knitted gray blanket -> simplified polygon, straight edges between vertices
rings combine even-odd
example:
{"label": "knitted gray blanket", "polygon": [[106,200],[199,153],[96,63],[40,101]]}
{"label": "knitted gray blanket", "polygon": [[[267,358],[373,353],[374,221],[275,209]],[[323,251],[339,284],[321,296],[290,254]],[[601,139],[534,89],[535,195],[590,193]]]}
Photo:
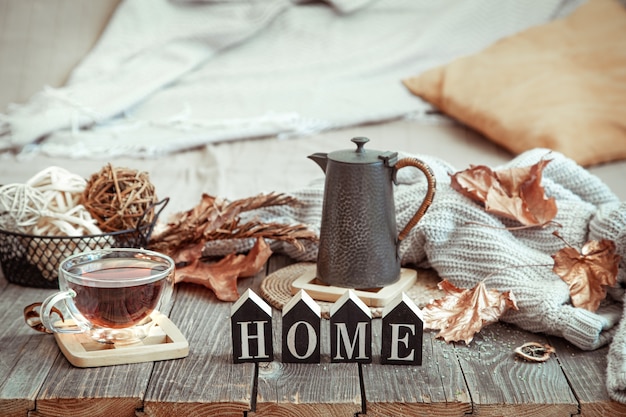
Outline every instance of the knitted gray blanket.
{"label": "knitted gray blanket", "polygon": [[[450,174],[466,168],[456,169],[445,162],[428,156],[414,155],[431,166],[437,180],[437,190],[433,203],[426,214],[400,246],[402,264],[433,268],[444,278],[461,288],[471,288],[486,278],[486,287],[503,291],[512,291],[520,309],[506,312],[500,319],[529,331],[562,337],[581,349],[592,350],[610,343],[607,373],[607,386],[612,399],[626,403],[626,321],[622,319],[626,254],[626,203],[621,202],[602,181],[563,155],[544,149],[536,149],[523,154],[497,169],[531,166],[543,159],[552,159],[543,172],[542,184],[548,197],[555,197],[559,211],[554,221],[561,225],[521,230],[506,230],[519,224],[486,212],[483,206],[464,196],[450,186]],[[571,306],[568,285],[552,271],[553,255],[565,244],[551,233],[555,230],[571,245],[579,248],[589,240],[609,239],[614,241],[621,259],[617,288],[610,289],[606,299],[595,313]],[[248,213],[263,220],[289,223],[304,223],[319,232],[324,183],[322,178],[306,188],[292,193],[302,204],[297,207],[280,206]],[[426,192],[426,180],[418,170],[403,169],[397,172],[399,182],[394,192],[399,230],[405,225],[419,206]],[[297,251],[292,245],[283,245],[281,250],[299,261],[315,261],[318,247],[305,241],[306,251]],[[228,248],[212,244],[206,249],[216,254],[233,250],[231,241]],[[239,251],[252,242],[237,242]]]}

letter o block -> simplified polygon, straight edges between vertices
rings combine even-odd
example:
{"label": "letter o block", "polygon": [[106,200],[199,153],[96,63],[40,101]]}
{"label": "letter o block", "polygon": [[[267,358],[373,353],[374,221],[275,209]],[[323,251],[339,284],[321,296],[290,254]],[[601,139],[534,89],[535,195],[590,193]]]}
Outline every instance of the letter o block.
{"label": "letter o block", "polygon": [[288,363],[300,362],[301,363],[320,363],[320,340],[321,310],[318,304],[304,291],[300,290],[284,307],[282,313],[282,361]]}

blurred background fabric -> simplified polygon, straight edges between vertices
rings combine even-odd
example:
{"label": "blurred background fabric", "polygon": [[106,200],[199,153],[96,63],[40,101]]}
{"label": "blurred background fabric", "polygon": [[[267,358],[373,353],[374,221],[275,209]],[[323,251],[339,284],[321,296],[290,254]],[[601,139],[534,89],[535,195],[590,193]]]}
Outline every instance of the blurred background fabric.
{"label": "blurred background fabric", "polygon": [[43,86],[24,103],[9,105],[0,117],[0,149],[22,152],[87,158],[101,155],[153,157],[214,142],[275,135],[290,137],[404,117],[423,118],[432,113],[432,106],[407,92],[400,80],[465,55],[475,53],[506,36],[566,15],[581,4],[582,0],[551,0],[527,2],[478,0],[470,3],[456,0],[335,1],[319,2],[278,0],[208,1],[126,0],[106,3],[115,11],[92,50],[75,67],[62,87]]}

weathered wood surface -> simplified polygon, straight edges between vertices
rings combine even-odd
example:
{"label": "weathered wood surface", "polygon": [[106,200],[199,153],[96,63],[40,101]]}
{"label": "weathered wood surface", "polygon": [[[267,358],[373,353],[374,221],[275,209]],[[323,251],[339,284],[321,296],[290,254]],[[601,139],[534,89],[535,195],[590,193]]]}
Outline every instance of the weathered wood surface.
{"label": "weathered wood surface", "polygon": [[[181,360],[157,362],[145,397],[143,412],[148,416],[204,415],[241,416],[251,409],[255,370],[254,364],[233,364],[231,345],[230,320],[230,304],[218,301],[211,291],[201,286],[181,283],[176,304],[172,310],[170,318],[187,338],[190,346],[189,356]],[[253,285],[262,279],[263,274],[258,277],[246,280],[243,285]]]}
{"label": "weathered wood surface", "polygon": [[[275,309],[272,318],[274,331],[273,335],[276,360],[270,363],[259,364],[255,412],[248,415],[253,416],[292,416],[296,417],[321,416],[352,416],[362,410],[359,377],[357,364],[331,364],[329,355],[330,347],[329,324],[328,320],[321,320],[321,364],[294,364],[281,362],[281,345],[282,327],[281,312]],[[270,260],[269,270],[273,272],[291,261],[278,257]]]}
{"label": "weathered wood surface", "polygon": [[[155,364],[152,362],[92,368],[76,368],[69,363],[62,354],[58,354],[38,394],[36,402],[36,412],[30,414],[39,417],[43,417],[64,415],[78,417],[107,416],[132,417],[143,407],[144,395],[150,381]],[[176,297],[176,292],[169,297],[170,302],[160,307],[162,313],[168,315]],[[52,336],[40,334],[39,337],[53,338]]]}
{"label": "weathered wood surface", "polygon": [[583,416],[601,416],[622,417],[626,416],[626,405],[610,400],[605,385],[608,345],[592,353],[588,352],[582,352],[568,344],[565,340],[557,338],[550,338],[549,343],[557,349],[558,361],[568,382],[576,396],[579,403],[579,413]]}
{"label": "weathered wood surface", "polygon": [[531,363],[517,358],[513,352],[516,347],[531,341],[545,342],[544,338],[501,324],[495,326],[488,326],[477,335],[469,346],[461,344],[455,348],[456,357],[461,367],[468,386],[475,413],[482,416],[566,416],[578,414],[577,402],[574,394],[569,388],[567,380],[560,368],[559,363],[554,357],[544,363]]}
{"label": "weathered wood surface", "polygon": [[[559,339],[524,332],[512,326],[497,324],[485,328],[470,345],[444,343],[431,332],[424,333],[423,363],[421,367],[380,364],[380,319],[373,320],[372,364],[330,364],[328,319],[322,321],[322,362],[318,364],[290,364],[280,362],[280,311],[273,311],[275,362],[258,364],[233,364],[230,342],[230,304],[217,301],[211,292],[203,287],[185,284],[178,286],[170,305],[163,308],[189,341],[191,354],[185,359],[95,368],[74,368],[61,354],[52,336],[34,332],[24,324],[22,310],[28,304],[41,300],[53,291],[21,287],[11,284],[0,278],[0,415],[25,417],[70,416],[174,416],[182,415],[259,416],[392,416],[447,416],[462,415],[497,416],[626,416],[626,405],[610,401],[605,386],[606,348],[584,353]],[[548,362],[540,364],[527,363],[513,356],[513,348],[527,341],[549,342],[558,350]],[[257,290],[264,276],[290,261],[274,257],[268,265],[268,271],[240,282],[240,292],[249,287]]]}
{"label": "weathered wood surface", "polygon": [[357,363],[330,363],[329,320],[323,320],[321,324],[321,364],[297,364],[281,362],[280,340],[281,320],[280,314],[275,311],[273,318],[275,355],[277,360],[270,363],[263,363],[259,364],[258,383],[255,413],[249,415],[260,416],[295,416],[299,417],[318,416],[352,416],[362,410],[362,402],[358,367]]}
{"label": "weathered wood surface", "polygon": [[52,336],[46,337],[33,331],[25,325],[23,317],[23,308],[32,303],[41,300],[53,291],[37,289],[27,289],[7,283],[0,273],[0,285],[2,289],[0,293],[0,416],[25,416],[28,410],[34,410],[38,394],[56,360],[61,355]]}
{"label": "weathered wood surface", "polygon": [[436,339],[433,332],[425,332],[424,337],[422,366],[380,365],[381,335],[381,320],[373,320],[373,364],[363,365],[363,383],[366,400],[365,412],[370,416],[384,417],[405,416],[463,416],[471,413],[472,406],[463,374],[456,357],[454,347]]}

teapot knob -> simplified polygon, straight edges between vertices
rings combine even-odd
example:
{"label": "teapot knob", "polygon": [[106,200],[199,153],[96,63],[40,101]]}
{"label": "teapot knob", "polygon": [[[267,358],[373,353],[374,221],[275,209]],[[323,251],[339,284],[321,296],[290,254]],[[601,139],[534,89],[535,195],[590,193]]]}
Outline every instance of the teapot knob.
{"label": "teapot knob", "polygon": [[350,140],[357,145],[357,149],[356,151],[357,153],[361,153],[365,152],[364,146],[368,141],[369,143],[369,139],[365,137],[355,137]]}

